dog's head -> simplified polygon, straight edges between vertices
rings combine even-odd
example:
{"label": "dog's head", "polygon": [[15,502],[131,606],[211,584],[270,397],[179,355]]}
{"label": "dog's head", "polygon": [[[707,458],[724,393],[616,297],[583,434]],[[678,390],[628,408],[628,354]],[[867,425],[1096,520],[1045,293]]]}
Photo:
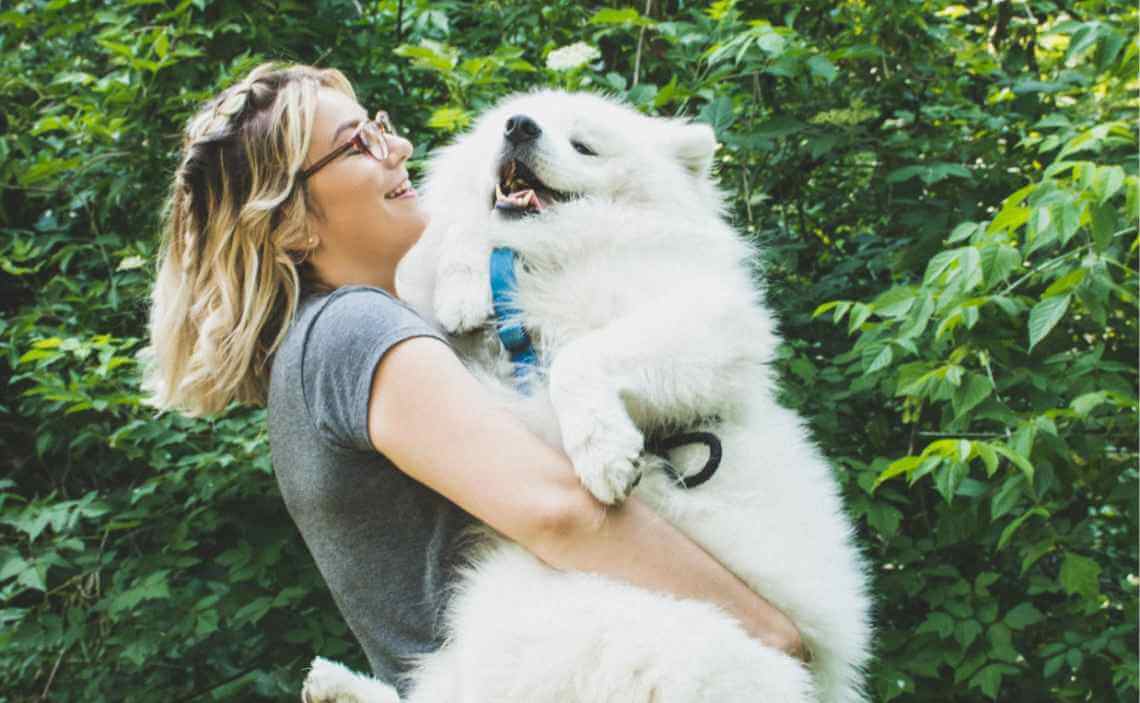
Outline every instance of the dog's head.
{"label": "dog's head", "polygon": [[510,96],[482,115],[470,131],[436,153],[428,167],[427,190],[433,215],[446,211],[453,217],[472,218],[482,211],[505,217],[520,217],[544,212],[553,216],[561,204],[580,198],[594,198],[609,202],[638,205],[666,211],[702,209],[720,213],[724,202],[710,175],[716,143],[713,131],[706,125],[670,118],[650,118],[608,96],[545,89],[534,92]]}

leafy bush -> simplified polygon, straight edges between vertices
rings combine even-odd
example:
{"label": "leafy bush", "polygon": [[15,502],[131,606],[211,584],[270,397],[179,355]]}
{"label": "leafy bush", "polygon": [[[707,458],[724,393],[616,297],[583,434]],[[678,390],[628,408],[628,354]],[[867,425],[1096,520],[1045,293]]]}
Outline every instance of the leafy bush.
{"label": "leafy bush", "polygon": [[156,414],[140,404],[137,365],[161,203],[176,160],[180,125],[200,102],[265,58],[280,58],[340,67],[355,82],[363,105],[386,106],[418,146],[411,168],[498,96],[539,83],[616,92],[650,114],[693,116],[717,129],[720,182],[732,194],[738,228],[762,243],[770,299],[782,318],[784,399],[807,416],[834,463],[875,572],[880,638],[872,685],[876,701],[1133,700],[1137,693],[1137,259],[1136,8],[1118,2],[955,4],[942,1],[779,5],[732,1],[586,7],[578,3],[268,2],[197,1],[120,3],[21,1],[1,9],[0,266],[0,369],[10,390],[0,402],[0,449],[8,459],[0,487],[0,650],[1,701],[294,699],[306,664],[315,652],[365,666],[282,506],[268,461],[262,411],[236,407],[208,421]]}

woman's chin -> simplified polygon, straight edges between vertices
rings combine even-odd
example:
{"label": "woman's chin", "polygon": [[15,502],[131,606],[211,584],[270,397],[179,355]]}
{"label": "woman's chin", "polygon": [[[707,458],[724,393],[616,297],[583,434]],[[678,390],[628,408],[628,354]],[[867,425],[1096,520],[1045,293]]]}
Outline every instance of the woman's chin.
{"label": "woman's chin", "polygon": [[416,207],[416,213],[417,217],[407,222],[405,227],[401,227],[400,241],[404,243],[404,254],[420,240],[430,221],[430,217],[423,209]]}

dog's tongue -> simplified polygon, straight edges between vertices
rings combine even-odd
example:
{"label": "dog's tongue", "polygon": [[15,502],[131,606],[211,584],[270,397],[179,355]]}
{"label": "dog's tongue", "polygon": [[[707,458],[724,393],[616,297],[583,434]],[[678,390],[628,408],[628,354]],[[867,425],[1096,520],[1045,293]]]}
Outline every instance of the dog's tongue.
{"label": "dog's tongue", "polygon": [[538,211],[543,210],[544,206],[541,200],[533,189],[527,189],[518,191],[508,194],[503,193],[501,188],[496,186],[496,208],[507,209],[520,209],[525,210],[533,208]]}

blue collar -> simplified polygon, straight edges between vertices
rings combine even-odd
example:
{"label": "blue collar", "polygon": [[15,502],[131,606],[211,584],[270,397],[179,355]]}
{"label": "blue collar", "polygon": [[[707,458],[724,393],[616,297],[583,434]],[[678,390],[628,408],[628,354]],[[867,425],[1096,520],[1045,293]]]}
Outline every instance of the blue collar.
{"label": "blue collar", "polygon": [[513,371],[517,387],[525,393],[529,393],[528,376],[538,364],[538,358],[531,339],[520,319],[522,311],[516,306],[517,280],[515,270],[517,255],[512,249],[504,247],[493,248],[490,257],[490,276],[495,324],[499,339],[509,354],[514,367]]}

